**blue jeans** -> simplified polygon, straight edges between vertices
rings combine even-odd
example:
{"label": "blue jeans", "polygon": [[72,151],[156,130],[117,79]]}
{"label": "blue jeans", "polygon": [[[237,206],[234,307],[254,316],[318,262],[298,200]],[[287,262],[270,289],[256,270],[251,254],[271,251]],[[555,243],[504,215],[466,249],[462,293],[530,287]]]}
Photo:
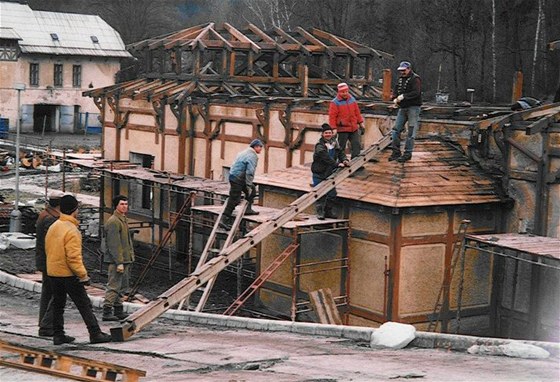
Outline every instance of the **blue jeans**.
{"label": "blue jeans", "polygon": [[414,141],[419,128],[419,124],[420,106],[412,106],[405,108],[399,108],[395,124],[391,132],[392,142],[391,147],[394,152],[400,152],[400,146],[401,140],[400,136],[404,128],[405,123],[408,122],[408,133],[405,145],[405,153],[412,153],[414,146]]}

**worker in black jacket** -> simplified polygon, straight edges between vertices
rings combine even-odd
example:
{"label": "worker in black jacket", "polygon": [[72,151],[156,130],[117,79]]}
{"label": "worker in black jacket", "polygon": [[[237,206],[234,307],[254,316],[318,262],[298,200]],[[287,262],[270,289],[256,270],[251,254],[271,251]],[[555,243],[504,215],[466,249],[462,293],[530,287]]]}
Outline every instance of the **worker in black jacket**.
{"label": "worker in black jacket", "polygon": [[[312,166],[311,166],[313,182],[313,186],[315,186],[327,178],[339,167],[349,166],[349,162],[346,157],[338,142],[334,137],[334,132],[332,127],[326,123],[322,125],[322,132],[321,137],[315,146]],[[332,211],[332,201],[337,195],[336,190],[334,187],[330,192],[316,202],[316,208],[318,219],[323,220],[326,218],[338,218]]]}
{"label": "worker in black jacket", "polygon": [[[414,147],[414,143],[419,127],[419,119],[422,102],[421,78],[413,71],[410,62],[402,61],[397,69],[400,74],[392,95],[393,101],[398,110],[396,121],[391,133],[392,141],[391,147],[393,152],[388,161],[398,160],[396,161],[403,163],[411,159]],[[401,140],[400,136],[407,121],[408,123],[408,133],[405,145],[404,153],[401,157]]]}

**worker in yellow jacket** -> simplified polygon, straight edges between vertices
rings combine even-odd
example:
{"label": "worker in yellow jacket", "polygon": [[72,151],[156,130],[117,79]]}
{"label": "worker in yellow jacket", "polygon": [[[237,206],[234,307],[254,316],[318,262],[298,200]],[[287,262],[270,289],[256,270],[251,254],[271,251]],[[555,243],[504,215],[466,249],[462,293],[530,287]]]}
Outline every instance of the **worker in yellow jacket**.
{"label": "worker in yellow jacket", "polygon": [[87,327],[91,343],[102,343],[111,341],[111,336],[101,331],[97,320],[93,312],[91,303],[84,286],[89,284],[90,279],[82,259],[82,238],[78,226],[78,201],[73,195],[66,195],[61,198],[60,205],[60,218],[50,226],[45,238],[45,249],[47,260],[47,273],[50,279],[53,292],[53,344],[58,345],[73,342],[75,338],[64,333],[64,313],[67,293],[78,309]]}

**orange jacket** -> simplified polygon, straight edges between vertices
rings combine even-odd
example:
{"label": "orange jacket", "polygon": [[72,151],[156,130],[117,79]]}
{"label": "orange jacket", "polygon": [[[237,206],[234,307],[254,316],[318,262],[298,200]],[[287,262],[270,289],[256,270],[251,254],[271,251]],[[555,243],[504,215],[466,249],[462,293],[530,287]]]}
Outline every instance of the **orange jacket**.
{"label": "orange jacket", "polygon": [[331,102],[329,106],[329,124],[333,129],[337,129],[338,132],[354,132],[358,130],[358,125],[364,121],[359,109],[358,105],[354,97],[350,95],[346,100],[342,99],[337,95]]}

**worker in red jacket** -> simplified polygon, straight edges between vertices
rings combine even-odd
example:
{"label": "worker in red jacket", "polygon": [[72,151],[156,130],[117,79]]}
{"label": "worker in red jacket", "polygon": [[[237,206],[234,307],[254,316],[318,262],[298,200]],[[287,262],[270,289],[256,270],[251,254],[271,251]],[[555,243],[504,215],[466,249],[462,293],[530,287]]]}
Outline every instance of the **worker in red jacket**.
{"label": "worker in red jacket", "polygon": [[365,131],[363,123],[364,121],[355,98],[349,92],[349,86],[345,83],[340,83],[337,87],[338,91],[337,95],[331,102],[329,108],[329,125],[333,127],[334,131],[338,136],[338,141],[341,148],[344,152],[347,142],[350,141],[351,149],[351,157],[352,159],[358,156],[361,150],[360,143],[360,135],[363,135]]}

